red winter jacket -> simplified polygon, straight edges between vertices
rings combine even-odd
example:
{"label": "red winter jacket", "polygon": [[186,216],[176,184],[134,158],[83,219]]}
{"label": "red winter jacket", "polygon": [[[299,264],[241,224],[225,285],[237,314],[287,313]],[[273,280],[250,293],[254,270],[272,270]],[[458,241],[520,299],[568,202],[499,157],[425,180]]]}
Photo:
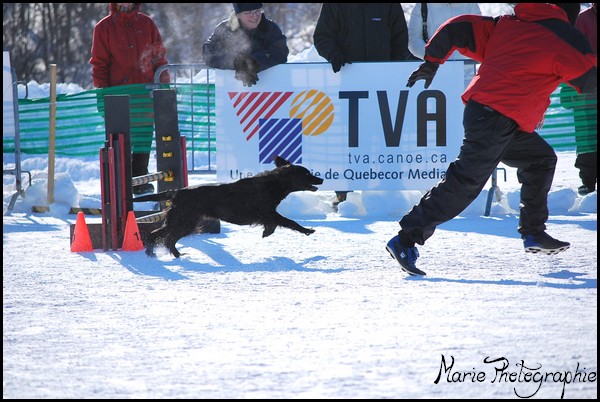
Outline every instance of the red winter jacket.
{"label": "red winter jacket", "polygon": [[[151,18],[139,11],[139,3],[135,3],[134,9],[129,12],[117,11],[116,3],[110,3],[110,14],[97,23],[94,29],[90,62],[92,66],[92,75],[94,87],[101,88],[114,86],[154,82],[154,74],[158,67],[167,64],[166,50],[157,27]],[[170,80],[170,74],[166,71],[161,74],[160,81],[167,84]]]}
{"label": "red winter jacket", "polygon": [[569,23],[566,12],[554,4],[546,3],[519,3],[515,8],[515,15],[507,15],[494,18],[471,15],[463,15],[449,19],[438,30],[426,47],[425,60],[443,64],[455,49],[482,64],[462,96],[463,103],[472,99],[492,108],[515,121],[524,132],[533,132],[537,124],[541,121],[550,102],[549,97],[561,82],[566,82],[580,92],[596,92],[597,58],[583,34]]}

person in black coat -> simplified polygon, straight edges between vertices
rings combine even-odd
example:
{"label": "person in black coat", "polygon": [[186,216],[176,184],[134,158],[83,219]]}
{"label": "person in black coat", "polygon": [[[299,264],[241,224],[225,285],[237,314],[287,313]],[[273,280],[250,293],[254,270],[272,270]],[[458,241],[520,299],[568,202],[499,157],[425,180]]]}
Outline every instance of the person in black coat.
{"label": "person in black coat", "polygon": [[289,52],[287,45],[287,39],[277,24],[264,16],[263,3],[233,3],[233,12],[229,18],[219,23],[209,38],[203,45],[203,59],[208,66],[219,69],[236,70],[235,78],[242,81],[244,85],[250,87],[258,82],[258,73],[276,65],[286,63]]}
{"label": "person in black coat", "polygon": [[344,3],[323,3],[313,36],[315,48],[320,55],[330,62],[334,73],[338,72],[345,63],[358,62],[393,61],[403,61],[409,59],[411,55],[408,49],[408,31],[403,9],[400,3],[360,3],[356,4]]}
{"label": "person in black coat", "polygon": [[[357,62],[400,61],[413,59],[408,49],[408,29],[401,3],[323,3],[320,12],[313,36],[314,45],[318,53],[330,63],[334,73],[339,72],[346,63]],[[337,200],[332,204],[335,205],[346,200],[347,191],[336,191]]]}

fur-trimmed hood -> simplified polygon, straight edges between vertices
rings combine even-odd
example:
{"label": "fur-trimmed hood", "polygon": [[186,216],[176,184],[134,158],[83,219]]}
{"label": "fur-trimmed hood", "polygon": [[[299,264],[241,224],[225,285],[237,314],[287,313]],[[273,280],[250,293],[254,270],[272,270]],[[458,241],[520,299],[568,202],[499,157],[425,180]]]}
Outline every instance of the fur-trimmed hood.
{"label": "fur-trimmed hood", "polygon": [[[227,21],[228,26],[231,31],[234,32],[240,29],[241,27],[241,23],[235,12],[233,11]],[[263,29],[265,29],[266,22],[266,18],[264,14],[263,12],[259,24],[256,29],[258,30]]]}
{"label": "fur-trimmed hood", "polygon": [[[229,18],[229,22],[228,23],[231,31],[234,32],[241,28],[241,24],[239,20],[239,19],[234,11],[233,10]],[[261,17],[261,21],[262,23],[262,19]]]}

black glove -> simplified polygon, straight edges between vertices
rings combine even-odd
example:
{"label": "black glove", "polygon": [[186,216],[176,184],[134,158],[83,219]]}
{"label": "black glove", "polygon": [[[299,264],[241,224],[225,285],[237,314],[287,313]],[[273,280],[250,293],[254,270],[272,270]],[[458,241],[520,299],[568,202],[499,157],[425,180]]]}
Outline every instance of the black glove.
{"label": "black glove", "polygon": [[340,53],[336,53],[330,58],[330,62],[332,67],[333,72],[336,73],[340,71],[341,67],[345,65],[346,63],[344,56]]}
{"label": "black glove", "polygon": [[251,57],[243,54],[240,54],[234,58],[235,78],[243,82],[244,86],[248,86],[249,87],[256,84],[258,80],[258,62]]}
{"label": "black glove", "polygon": [[247,57],[245,61],[246,61],[246,70],[250,75],[258,77],[257,76],[257,74],[259,69],[259,65],[257,61],[253,58],[251,57]]}
{"label": "black glove", "polygon": [[236,73],[245,71],[246,67],[246,58],[249,57],[244,54],[239,54],[234,57],[233,63]]}
{"label": "black glove", "polygon": [[427,89],[430,85],[439,67],[439,64],[428,61],[426,61],[420,65],[417,70],[413,71],[408,79],[407,83],[407,87],[412,87],[417,81],[422,79],[425,80],[424,88]]}
{"label": "black glove", "polygon": [[242,81],[244,86],[246,86],[251,87],[251,86],[256,84],[259,79],[257,74],[250,74],[246,72],[236,72],[234,77],[239,80]]}

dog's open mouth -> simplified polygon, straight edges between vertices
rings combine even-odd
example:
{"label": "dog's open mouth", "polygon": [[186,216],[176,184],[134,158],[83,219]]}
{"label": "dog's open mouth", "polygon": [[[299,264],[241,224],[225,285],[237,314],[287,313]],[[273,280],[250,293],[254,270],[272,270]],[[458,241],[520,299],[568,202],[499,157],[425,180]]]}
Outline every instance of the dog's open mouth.
{"label": "dog's open mouth", "polygon": [[319,185],[323,184],[324,180],[319,178],[315,178],[315,180],[312,180],[312,183],[308,185],[308,191],[316,192],[318,189],[317,185]]}
{"label": "dog's open mouth", "polygon": [[314,183],[309,184],[308,187],[308,191],[314,192],[318,190],[319,188],[316,186],[323,184],[323,180],[316,180],[312,182]]}

